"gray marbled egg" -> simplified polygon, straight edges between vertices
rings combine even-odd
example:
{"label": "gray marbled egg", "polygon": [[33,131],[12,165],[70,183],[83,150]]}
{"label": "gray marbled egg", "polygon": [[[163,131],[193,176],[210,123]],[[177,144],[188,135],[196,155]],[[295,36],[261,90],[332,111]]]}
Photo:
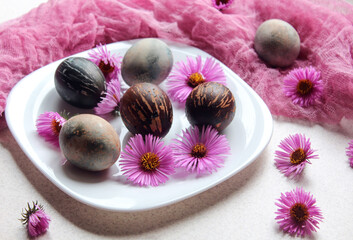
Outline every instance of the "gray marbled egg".
{"label": "gray marbled egg", "polygon": [[111,125],[111,124],[102,118],[92,114],[80,114],[69,119],[63,126],[60,132],[59,137],[60,148],[66,159],[72,164],[82,169],[93,171],[99,171],[107,169],[115,163],[120,155],[121,147],[119,137],[115,130]]}
{"label": "gray marbled egg", "polygon": [[173,57],[172,53],[167,44],[162,41],[158,39],[152,38],[148,38],[137,41],[133,46],[131,46],[128,50],[124,56],[121,68],[121,72],[123,79],[127,84],[131,86],[135,84],[144,82],[156,84],[157,85],[167,78],[172,68],[173,64]]}
{"label": "gray marbled egg", "polygon": [[282,20],[276,19],[271,19],[264,22],[258,27],[255,38],[254,43],[254,47],[256,51],[260,58],[270,65],[276,67],[286,67],[290,65],[295,61],[299,54],[300,50],[300,39],[298,34],[294,27],[288,23]]}

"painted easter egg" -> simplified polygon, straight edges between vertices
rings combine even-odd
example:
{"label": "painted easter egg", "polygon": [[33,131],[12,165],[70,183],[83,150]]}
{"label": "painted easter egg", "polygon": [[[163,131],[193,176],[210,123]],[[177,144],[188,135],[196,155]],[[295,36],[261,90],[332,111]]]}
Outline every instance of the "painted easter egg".
{"label": "painted easter egg", "polygon": [[59,135],[59,142],[61,151],[70,163],[82,169],[93,171],[99,171],[107,169],[117,161],[121,150],[119,136],[109,122],[98,116],[90,114],[80,114],[69,119],[63,126]]}
{"label": "painted easter egg", "polygon": [[204,125],[211,125],[219,131],[224,130],[231,122],[235,116],[236,106],[235,100],[233,95],[229,89],[225,85],[214,82],[208,82],[199,85],[192,90],[186,101],[185,110],[186,116],[191,125],[196,125],[200,127]]}
{"label": "painted easter egg", "polygon": [[120,106],[120,112],[122,120],[129,131],[134,134],[143,134],[141,135],[153,134],[154,136],[163,137],[168,133],[171,127],[173,119],[173,111],[170,99],[164,91],[156,85],[149,83],[140,83],[132,86],[126,91],[121,99]]}
{"label": "painted easter egg", "polygon": [[300,50],[300,39],[298,34],[294,27],[288,23],[284,21],[277,19],[272,19],[264,22],[259,26],[256,32],[254,43],[254,47],[259,57],[267,63],[272,66],[277,67],[286,67],[292,64],[297,58],[299,54]]}
{"label": "painted easter egg", "polygon": [[167,44],[162,41],[158,39],[152,38],[147,38],[139,41],[129,48],[123,58],[121,69],[122,78],[128,85],[132,86],[133,84],[145,82],[152,83],[157,85],[167,78],[173,66],[173,57],[172,53]]}
{"label": "painted easter egg", "polygon": [[55,87],[57,91],[61,98],[70,104],[77,107],[82,108],[94,108],[101,99],[101,95],[105,92],[106,88],[106,81],[104,76],[100,69],[92,62],[90,60],[80,57],[72,57],[64,60],[57,68],[55,72]]}

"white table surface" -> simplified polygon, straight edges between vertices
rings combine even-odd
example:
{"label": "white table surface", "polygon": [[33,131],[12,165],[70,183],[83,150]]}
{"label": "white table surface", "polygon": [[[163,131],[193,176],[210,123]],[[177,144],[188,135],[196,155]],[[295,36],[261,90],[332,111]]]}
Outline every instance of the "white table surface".
{"label": "white table surface", "polygon": [[[126,213],[103,211],[84,205],[63,193],[40,173],[22,151],[7,128],[0,131],[0,180],[1,194],[0,217],[0,239],[27,239],[27,233],[19,220],[21,212],[27,201],[37,200],[44,205],[46,211],[52,218],[48,232],[38,239],[231,239],[293,239],[289,235],[281,233],[274,219],[276,208],[274,203],[280,194],[300,186],[314,194],[325,218],[318,232],[313,234],[312,239],[353,239],[353,191],[351,186],[353,181],[353,170],[349,165],[345,152],[348,143],[353,136],[353,131],[337,131],[317,125],[312,126],[275,120],[273,136],[267,148],[249,167],[221,184],[203,193],[178,203],[166,207],[142,212]],[[274,152],[282,139],[293,133],[303,133],[311,139],[312,147],[318,150],[320,159],[312,161],[311,165],[307,166],[299,183],[286,178],[274,167]],[[46,0],[20,0],[10,1],[0,0],[0,23],[18,17]],[[348,123],[347,129],[353,125]]]}

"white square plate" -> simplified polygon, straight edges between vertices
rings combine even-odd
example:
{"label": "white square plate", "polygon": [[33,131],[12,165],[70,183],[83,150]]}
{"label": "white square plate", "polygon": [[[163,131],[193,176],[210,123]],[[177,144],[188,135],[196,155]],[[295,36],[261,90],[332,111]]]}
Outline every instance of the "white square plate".
{"label": "white square plate", "polygon": [[[254,161],[267,145],[272,135],[273,121],[269,110],[261,98],[238,76],[222,63],[220,63],[227,77],[227,85],[234,95],[236,102],[236,113],[233,121],[223,132],[229,141],[231,148],[231,156],[225,160],[225,165],[216,172],[200,176],[186,173],[181,168],[163,185],[156,187],[141,187],[133,185],[126,180],[119,170],[118,162],[109,169],[102,172],[87,172],[71,166],[68,162],[63,163],[61,151],[54,148],[37,134],[35,124],[39,115],[47,111],[53,111],[60,112],[64,110],[74,113],[93,113],[93,111],[76,108],[64,102],[57,93],[54,84],[54,74],[57,67],[63,60],[59,60],[35,71],[24,78],[13,88],[7,100],[6,113],[6,119],[10,130],[18,143],[27,156],[42,173],[59,188],[72,197],[86,204],[99,208],[115,211],[136,211],[156,208],[177,202],[202,192],[224,181],[237,173]],[[203,51],[193,47],[169,41],[165,41],[172,51],[175,63],[182,60],[186,60],[187,56],[195,57],[200,54],[203,58],[212,57]],[[174,118],[172,128],[164,139],[166,144],[189,125],[183,109],[173,103]],[[120,136],[123,149],[130,135],[119,117],[109,120]],[[107,45],[109,51],[122,56],[136,40],[119,42]],[[88,50],[73,56],[88,57]],[[166,87],[161,84],[162,89]]]}

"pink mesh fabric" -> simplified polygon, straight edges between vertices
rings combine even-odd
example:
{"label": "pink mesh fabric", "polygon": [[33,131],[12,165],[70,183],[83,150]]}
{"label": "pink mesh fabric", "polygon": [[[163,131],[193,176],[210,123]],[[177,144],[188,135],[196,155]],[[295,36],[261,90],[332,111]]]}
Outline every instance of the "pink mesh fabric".
{"label": "pink mesh fabric", "polygon": [[[0,25],[0,115],[4,111],[6,98],[12,87],[27,74],[51,62],[67,56],[93,47],[97,44],[147,37],[158,37],[172,40],[195,46],[211,54],[229,67],[249,84],[262,97],[269,107],[273,115],[305,120],[316,123],[338,124],[343,117],[353,120],[353,6],[340,0],[336,1],[326,0],[260,0],[235,0],[231,7],[221,12],[212,7],[212,0],[175,0],[53,0],[44,4],[19,18]],[[253,47],[253,41],[257,27],[264,21],[273,18],[278,18],[288,22],[298,31],[301,39],[301,51],[299,57],[291,67],[283,69],[267,67],[258,57]],[[324,95],[316,105],[306,108],[295,105],[282,92],[282,77],[295,67],[304,67],[311,65],[321,72],[324,83]]]}

